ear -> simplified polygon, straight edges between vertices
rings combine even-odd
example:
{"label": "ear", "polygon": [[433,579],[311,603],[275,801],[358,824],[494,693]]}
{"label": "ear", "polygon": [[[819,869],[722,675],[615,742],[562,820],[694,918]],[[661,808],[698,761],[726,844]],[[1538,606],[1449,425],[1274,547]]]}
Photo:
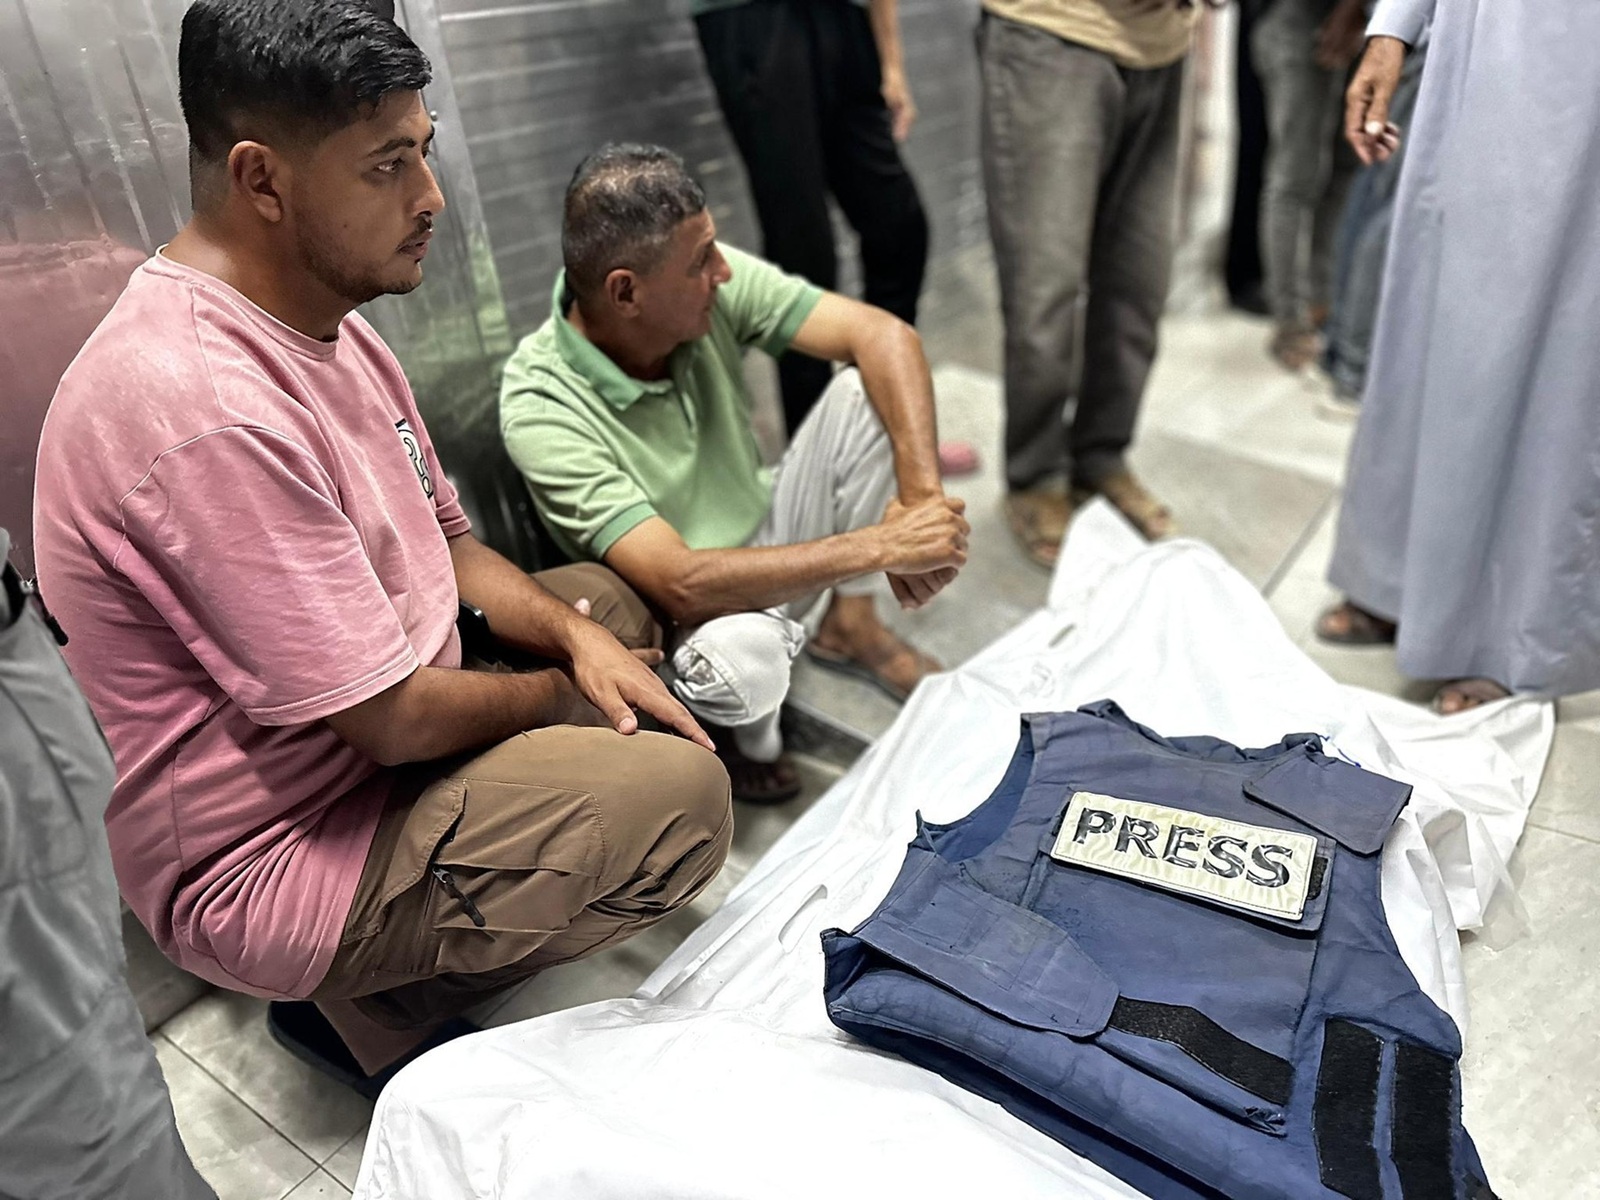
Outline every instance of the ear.
{"label": "ear", "polygon": [[289,172],[286,160],[269,146],[253,141],[240,141],[230,151],[227,165],[230,190],[243,199],[263,220],[275,224],[283,220],[286,211],[282,191]]}
{"label": "ear", "polygon": [[608,300],[612,308],[621,315],[631,317],[638,315],[641,304],[639,282],[638,276],[631,269],[617,268],[610,272],[605,279],[604,288]]}

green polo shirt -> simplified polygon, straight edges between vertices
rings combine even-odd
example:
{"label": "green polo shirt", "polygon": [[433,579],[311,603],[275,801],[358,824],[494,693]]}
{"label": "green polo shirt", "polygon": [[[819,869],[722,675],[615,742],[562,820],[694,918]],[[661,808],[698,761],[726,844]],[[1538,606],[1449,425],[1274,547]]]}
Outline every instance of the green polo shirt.
{"label": "green polo shirt", "polygon": [[668,379],[647,382],[632,378],[572,326],[563,313],[564,273],[556,280],[550,320],[522,341],[504,368],[500,407],[501,430],[510,456],[521,471],[543,521],[561,548],[575,558],[601,559],[618,539],[652,515],[666,519],[693,549],[744,545],[763,521],[771,502],[771,476],[759,459],[742,371],[743,350],[755,345],[775,357],[783,352],[821,297],[822,290],[753,256],[723,245],[733,277],[718,290],[709,334],[674,351]]}

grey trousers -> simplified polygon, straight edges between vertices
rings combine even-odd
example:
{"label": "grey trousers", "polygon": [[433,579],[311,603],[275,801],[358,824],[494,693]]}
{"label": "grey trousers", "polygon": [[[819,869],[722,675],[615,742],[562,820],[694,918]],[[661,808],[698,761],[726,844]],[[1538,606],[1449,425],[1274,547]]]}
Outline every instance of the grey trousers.
{"label": "grey trousers", "polygon": [[[866,395],[858,370],[852,368],[838,373],[801,425],[775,471],[772,507],[750,544],[758,546],[792,545],[862,528],[879,522],[895,489],[894,460],[888,435]],[[698,718],[732,728],[740,751],[755,761],[773,761],[782,750],[778,726],[781,705],[789,689],[791,663],[804,646],[819,616],[819,592],[770,609],[727,615],[679,633],[671,658],[673,689]],[[871,577],[840,584],[837,592],[863,595],[874,587]]]}
{"label": "grey trousers", "polygon": [[[26,1200],[217,1200],[213,1191],[197,1174],[179,1138],[165,1082],[125,977],[120,908],[103,821],[115,777],[111,755],[44,622],[23,602],[10,570],[0,593],[0,1196]],[[9,536],[0,528],[0,564],[9,550]]]}
{"label": "grey trousers", "polygon": [[1005,329],[1006,471],[1011,488],[1025,488],[1062,473],[1091,488],[1122,467],[1157,344],[1157,325],[1168,291],[1173,256],[1183,63],[1146,71],[1121,68],[1110,57],[1030,26],[985,13],[977,35],[982,84],[982,159]]}
{"label": "grey trousers", "polygon": [[1319,67],[1313,57],[1317,30],[1330,8],[1328,0],[1273,0],[1252,28],[1251,50],[1264,93],[1269,131],[1262,210],[1262,244],[1267,302],[1278,326],[1303,332],[1313,329],[1312,308],[1326,308],[1331,302],[1332,251],[1342,208],[1357,161],[1339,136],[1345,73]]}

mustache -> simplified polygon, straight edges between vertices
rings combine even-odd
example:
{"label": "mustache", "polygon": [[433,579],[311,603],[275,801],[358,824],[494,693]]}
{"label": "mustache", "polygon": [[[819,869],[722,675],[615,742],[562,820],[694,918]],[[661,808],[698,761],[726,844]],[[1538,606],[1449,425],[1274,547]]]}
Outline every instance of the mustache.
{"label": "mustache", "polygon": [[434,232],[435,224],[433,217],[425,217],[420,221],[412,236],[400,244],[402,249],[411,246]]}

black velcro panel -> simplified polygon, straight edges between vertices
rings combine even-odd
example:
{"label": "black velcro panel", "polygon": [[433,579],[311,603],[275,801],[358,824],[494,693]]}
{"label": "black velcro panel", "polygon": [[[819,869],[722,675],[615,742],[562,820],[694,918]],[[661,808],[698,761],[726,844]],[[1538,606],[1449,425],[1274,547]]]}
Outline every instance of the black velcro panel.
{"label": "black velcro panel", "polygon": [[1194,1008],[1133,999],[1119,996],[1107,1024],[1124,1032],[1172,1043],[1211,1071],[1280,1108],[1288,1103],[1294,1073],[1291,1063],[1242,1040]]}
{"label": "black velcro panel", "polygon": [[1321,1181],[1326,1187],[1353,1200],[1382,1200],[1382,1186],[1375,1144],[1376,1109],[1383,1045],[1375,1034],[1350,1022],[1336,1019],[1326,1022],[1313,1111],[1313,1129]]}
{"label": "black velcro panel", "polygon": [[1452,1200],[1456,1194],[1452,1135],[1456,1111],[1455,1064],[1452,1059],[1415,1043],[1401,1042],[1397,1045],[1391,1132],[1391,1155],[1398,1171],[1404,1200]]}
{"label": "black velcro panel", "polygon": [[1325,855],[1318,855],[1314,858],[1310,874],[1307,897],[1307,902],[1315,899],[1322,893],[1326,880],[1330,859]]}

